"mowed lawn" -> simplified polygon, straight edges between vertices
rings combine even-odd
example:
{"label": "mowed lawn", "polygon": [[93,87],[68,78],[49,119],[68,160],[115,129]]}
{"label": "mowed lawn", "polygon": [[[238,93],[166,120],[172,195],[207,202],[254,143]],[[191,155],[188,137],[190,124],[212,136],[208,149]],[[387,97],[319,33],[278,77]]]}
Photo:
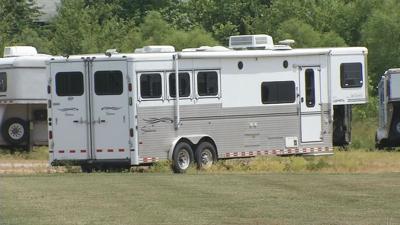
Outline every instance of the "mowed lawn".
{"label": "mowed lawn", "polygon": [[240,173],[208,174],[203,173],[181,175],[165,174],[109,173],[96,173],[92,174],[58,174],[19,176],[13,175],[0,176],[0,225],[19,225],[30,224],[34,225],[91,224],[232,224],[381,224],[400,224],[400,173],[360,174],[281,173],[267,174],[244,174]]}

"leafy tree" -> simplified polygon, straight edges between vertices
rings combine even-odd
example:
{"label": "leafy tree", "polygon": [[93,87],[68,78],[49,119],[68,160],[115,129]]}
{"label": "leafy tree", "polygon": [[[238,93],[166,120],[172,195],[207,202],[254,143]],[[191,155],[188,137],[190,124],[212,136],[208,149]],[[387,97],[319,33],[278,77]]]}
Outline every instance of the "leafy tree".
{"label": "leafy tree", "polygon": [[400,66],[400,17],[397,16],[400,3],[396,0],[386,0],[380,3],[379,7],[375,8],[369,17],[362,31],[364,41],[369,50],[369,66],[370,72],[369,74],[373,81],[373,84],[376,85],[380,77],[386,69]]}
{"label": "leafy tree", "polygon": [[28,38],[32,39],[38,36],[38,26],[34,23],[40,14],[37,7],[35,7],[33,0],[0,0],[0,53],[3,54],[3,48],[7,45],[22,44],[26,44],[30,41],[25,40]]}
{"label": "leafy tree", "polygon": [[152,45],[156,44],[165,45],[172,45],[179,50],[185,48],[194,47],[198,47],[201,45],[214,45],[219,44],[212,37],[209,33],[200,28],[194,28],[190,31],[176,29],[171,26],[164,20],[159,12],[151,11],[144,19],[144,23],[140,25],[142,35],[142,39],[145,45]]}
{"label": "leafy tree", "polygon": [[277,32],[276,38],[280,40],[287,39],[294,39],[296,42],[296,47],[311,47],[340,46],[344,46],[346,45],[344,41],[340,36],[333,32],[321,33],[317,31],[310,25],[300,20],[296,19],[290,19],[281,24],[281,25]]}
{"label": "leafy tree", "polygon": [[96,1],[96,4],[89,4],[83,0],[64,0],[56,18],[53,23],[54,37],[52,38],[53,52],[57,54],[75,54],[86,53],[103,52],[107,49],[114,48],[118,48],[122,46],[127,47],[126,41],[135,39],[136,33],[135,26],[131,22],[123,20],[115,16],[117,6],[104,0],[100,1]]}

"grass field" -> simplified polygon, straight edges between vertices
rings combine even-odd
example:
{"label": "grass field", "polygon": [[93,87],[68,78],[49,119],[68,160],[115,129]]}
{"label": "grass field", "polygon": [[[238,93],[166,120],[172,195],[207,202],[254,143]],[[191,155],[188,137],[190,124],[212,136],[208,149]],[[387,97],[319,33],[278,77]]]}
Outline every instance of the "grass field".
{"label": "grass field", "polygon": [[23,225],[27,224],[38,225],[64,225],[105,224],[109,225],[138,224],[309,224],[400,224],[400,173],[364,174],[318,174],[314,173],[302,174],[243,174],[239,173],[225,174],[205,174],[177,175],[167,174],[96,173],[92,174],[60,174],[25,176],[0,176],[0,225]]}

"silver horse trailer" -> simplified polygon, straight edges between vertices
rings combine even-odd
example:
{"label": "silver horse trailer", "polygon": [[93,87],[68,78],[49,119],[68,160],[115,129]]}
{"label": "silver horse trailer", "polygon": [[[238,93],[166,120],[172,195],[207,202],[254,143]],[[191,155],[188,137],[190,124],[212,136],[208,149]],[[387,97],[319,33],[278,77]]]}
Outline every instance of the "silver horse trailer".
{"label": "silver horse trailer", "polygon": [[46,66],[46,62],[50,57],[47,55],[38,54],[34,47],[26,46],[15,46],[11,47],[6,47],[4,53],[4,58],[0,58],[0,123],[1,128],[0,145],[8,147],[29,147],[33,145],[47,145],[48,141],[47,134],[47,96],[46,89],[47,83]]}
{"label": "silver horse trailer", "polygon": [[400,146],[400,68],[395,69],[390,69],[384,73],[378,85],[379,105],[379,126],[376,133],[376,146],[380,149],[386,147],[393,147]]}
{"label": "silver horse trailer", "polygon": [[[287,46],[272,45],[272,38],[265,35],[231,37],[230,48],[218,47],[204,47],[176,52],[172,46],[147,46],[131,54],[117,54],[72,56],[68,58],[56,57],[49,61],[49,109],[48,113],[50,157],[51,164],[76,163],[87,169],[100,164],[137,165],[152,163],[161,160],[172,160],[174,172],[183,172],[195,161],[199,167],[207,167],[218,159],[265,155],[332,154],[333,146],[333,128],[334,102],[345,104],[366,102],[365,82],[366,78],[365,61],[366,49],[361,47],[350,48],[292,49]],[[262,45],[245,41],[257,39]],[[236,50],[244,43],[246,49]]]}

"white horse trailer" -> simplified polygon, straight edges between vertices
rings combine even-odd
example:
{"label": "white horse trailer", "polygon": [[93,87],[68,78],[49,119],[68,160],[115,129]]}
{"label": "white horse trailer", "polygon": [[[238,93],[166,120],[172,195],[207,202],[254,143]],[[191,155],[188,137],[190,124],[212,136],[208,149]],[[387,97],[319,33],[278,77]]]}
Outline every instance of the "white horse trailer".
{"label": "white horse trailer", "polygon": [[[236,37],[232,37],[231,48],[217,47],[205,47],[175,52],[172,46],[149,46],[138,50],[133,54],[117,54],[58,57],[49,60],[49,130],[50,162],[54,165],[74,162],[86,169],[98,164],[115,163],[128,166],[144,164],[168,159],[173,161],[174,172],[184,172],[193,161],[200,167],[207,167],[217,159],[266,155],[321,154],[333,154],[333,103],[348,104],[367,102],[365,57],[368,49],[360,47],[348,48],[291,49],[286,46],[264,45],[264,50],[234,50]],[[268,43],[268,36],[256,36],[264,42]]]}
{"label": "white horse trailer", "polygon": [[46,88],[47,84],[46,61],[51,58],[47,55],[38,54],[34,47],[26,46],[15,46],[13,47],[6,47],[4,53],[4,58],[0,58],[0,112],[1,130],[0,145],[10,147],[30,147],[33,145],[48,145],[47,130],[47,97]]}
{"label": "white horse trailer", "polygon": [[384,73],[378,85],[379,107],[379,125],[376,134],[376,147],[380,149],[386,147],[395,147],[400,146],[400,80],[400,68],[396,68],[394,69],[390,69]]}

